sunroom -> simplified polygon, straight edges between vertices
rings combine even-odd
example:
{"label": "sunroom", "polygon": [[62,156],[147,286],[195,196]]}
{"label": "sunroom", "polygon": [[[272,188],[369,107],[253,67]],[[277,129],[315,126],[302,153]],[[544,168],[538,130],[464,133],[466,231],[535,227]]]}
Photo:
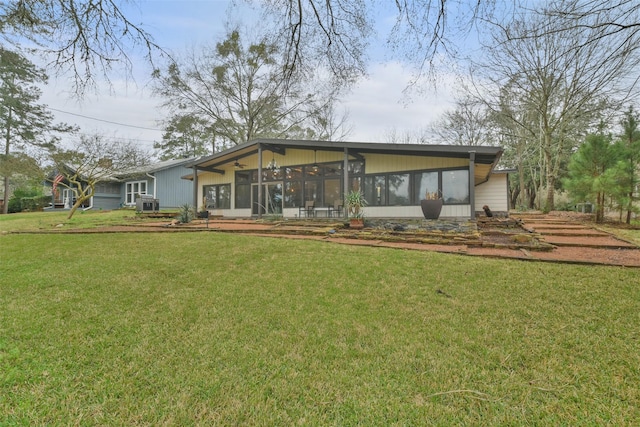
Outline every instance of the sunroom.
{"label": "sunroom", "polygon": [[371,143],[295,140],[260,139],[245,143],[219,153],[197,159],[184,166],[192,168],[193,172],[184,178],[193,180],[193,205],[216,216],[242,218],[272,215],[294,218],[305,214],[304,207],[310,204],[314,207],[313,216],[345,216],[346,212],[338,206],[351,190],[360,190],[369,204],[364,213],[367,217],[388,218],[418,218],[422,216],[420,204],[426,193],[436,193],[443,199],[442,218],[474,218],[483,205],[490,205],[494,212],[508,211],[507,175],[494,171],[502,153],[501,147]]}

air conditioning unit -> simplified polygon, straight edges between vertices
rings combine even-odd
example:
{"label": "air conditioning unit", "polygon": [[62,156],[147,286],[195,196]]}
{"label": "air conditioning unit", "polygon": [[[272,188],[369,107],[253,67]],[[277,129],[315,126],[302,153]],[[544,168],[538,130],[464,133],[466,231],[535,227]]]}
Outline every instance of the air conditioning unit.
{"label": "air conditioning unit", "polygon": [[156,199],[152,196],[142,195],[136,199],[136,210],[139,212],[159,212],[159,199]]}

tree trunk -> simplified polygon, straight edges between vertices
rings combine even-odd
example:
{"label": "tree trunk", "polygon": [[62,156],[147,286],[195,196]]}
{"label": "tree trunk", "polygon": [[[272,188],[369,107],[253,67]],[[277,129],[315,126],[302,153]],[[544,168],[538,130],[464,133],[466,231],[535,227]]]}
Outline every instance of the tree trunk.
{"label": "tree trunk", "polygon": [[[7,125],[5,137],[5,161],[8,161],[10,150],[11,123],[12,117],[12,110],[11,106],[8,110],[8,115],[6,121]],[[4,178],[4,199],[3,203],[2,214],[8,214],[8,210],[9,190],[10,192],[9,183],[9,173],[7,169]]]}
{"label": "tree trunk", "polygon": [[523,193],[520,189],[521,188],[516,188],[511,191],[510,203],[510,207],[511,209],[515,209],[519,206],[523,206],[523,203],[518,204],[518,200]]}
{"label": "tree trunk", "polygon": [[[518,165],[519,179],[519,183],[520,189],[519,194],[521,195],[519,198],[519,205],[524,207],[525,203],[525,202],[524,198],[525,194],[524,190],[525,188],[524,169],[521,163]],[[515,202],[517,203],[517,199]]]}
{"label": "tree trunk", "polygon": [[3,180],[4,182],[4,199],[3,203],[2,214],[7,214],[8,212],[8,204],[9,184],[9,177],[5,176]]}
{"label": "tree trunk", "polygon": [[554,210],[554,198],[555,176],[553,172],[553,160],[551,150],[551,136],[547,133],[545,133],[544,138],[544,142],[545,146],[544,150],[545,170],[546,181],[547,189],[547,194],[545,204],[543,207],[544,212],[549,212]]}
{"label": "tree trunk", "polygon": [[598,192],[596,197],[597,203],[595,217],[595,223],[599,223],[603,222],[604,214],[604,193],[602,192]]}

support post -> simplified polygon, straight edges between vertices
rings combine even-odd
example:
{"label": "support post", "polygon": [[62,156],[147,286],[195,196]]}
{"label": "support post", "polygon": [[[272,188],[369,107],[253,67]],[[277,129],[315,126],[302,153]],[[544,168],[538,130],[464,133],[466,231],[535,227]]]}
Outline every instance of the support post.
{"label": "support post", "polygon": [[[194,175],[193,182],[193,206],[197,213],[198,209],[198,181],[197,166],[193,165],[193,177]],[[155,193],[154,196],[155,198]]]}
{"label": "support post", "polygon": [[470,151],[469,154],[470,155],[469,160],[469,187],[470,209],[470,219],[474,221],[476,217],[475,212],[475,180],[474,176],[475,172],[475,159],[476,151]]}
{"label": "support post", "polygon": [[258,143],[258,179],[257,204],[258,218],[261,219],[262,217],[263,195],[262,188],[262,165],[263,153],[262,144]]}
{"label": "support post", "polygon": [[344,148],[343,171],[343,177],[344,181],[343,188],[343,200],[342,198],[343,206],[343,217],[346,218],[348,217],[347,207],[343,204],[346,197],[349,192],[349,172],[348,174],[349,157],[348,148]]}

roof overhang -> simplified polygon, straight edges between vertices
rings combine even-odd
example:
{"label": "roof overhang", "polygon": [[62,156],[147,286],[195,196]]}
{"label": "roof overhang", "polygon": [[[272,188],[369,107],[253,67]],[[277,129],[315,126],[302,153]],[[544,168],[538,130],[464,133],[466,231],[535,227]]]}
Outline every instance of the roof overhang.
{"label": "roof overhang", "polygon": [[221,152],[197,159],[184,165],[203,171],[220,172],[219,168],[247,157],[258,154],[259,149],[285,155],[288,149],[296,149],[341,152],[346,152],[353,158],[361,158],[367,154],[401,155],[433,157],[474,159],[476,166],[485,165],[489,167],[479,167],[477,172],[483,171],[484,178],[476,176],[476,180],[487,180],[491,172],[497,164],[503,152],[502,147],[482,146],[439,145],[373,143],[330,141],[302,140],[256,139],[236,146]]}

